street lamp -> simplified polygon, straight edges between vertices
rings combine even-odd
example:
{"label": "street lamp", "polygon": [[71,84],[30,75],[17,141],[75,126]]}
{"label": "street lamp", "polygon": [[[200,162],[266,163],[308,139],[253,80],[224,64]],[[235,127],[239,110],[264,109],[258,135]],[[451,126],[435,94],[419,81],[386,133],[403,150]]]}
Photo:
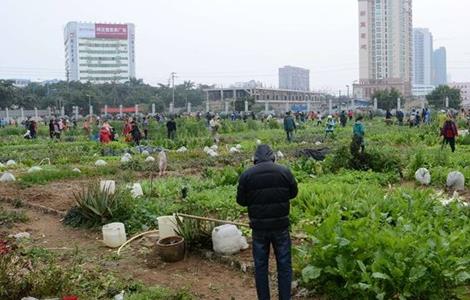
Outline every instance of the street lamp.
{"label": "street lamp", "polygon": [[348,100],[350,96],[349,90],[350,86],[348,85],[346,85],[347,91],[347,96]]}

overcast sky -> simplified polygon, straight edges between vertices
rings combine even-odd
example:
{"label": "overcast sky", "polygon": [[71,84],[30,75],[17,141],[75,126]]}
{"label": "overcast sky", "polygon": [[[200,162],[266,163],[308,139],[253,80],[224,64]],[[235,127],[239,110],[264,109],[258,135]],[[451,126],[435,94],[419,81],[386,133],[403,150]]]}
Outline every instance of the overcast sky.
{"label": "overcast sky", "polygon": [[[169,74],[174,71],[178,74],[177,83],[185,80],[227,86],[236,81],[258,80],[269,86],[277,86],[277,69],[285,64],[309,68],[311,85],[314,89],[346,90],[345,86],[358,79],[357,0],[132,0],[0,0],[0,26],[3,35],[0,47],[0,78],[64,79],[64,61],[63,28],[68,21],[131,22],[136,25],[136,76],[152,84],[168,82]],[[414,0],[414,27],[429,27],[435,38],[434,47],[446,46],[448,53],[448,70],[452,81],[470,81],[470,0]]]}

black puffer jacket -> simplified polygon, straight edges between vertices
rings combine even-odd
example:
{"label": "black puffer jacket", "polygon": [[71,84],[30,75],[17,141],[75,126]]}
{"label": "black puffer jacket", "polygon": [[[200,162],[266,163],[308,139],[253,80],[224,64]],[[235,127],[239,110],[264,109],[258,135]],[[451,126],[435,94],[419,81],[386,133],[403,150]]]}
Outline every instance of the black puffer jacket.
{"label": "black puffer jacket", "polygon": [[247,170],[240,176],[237,194],[237,201],[240,205],[248,207],[251,228],[257,230],[281,230],[289,227],[289,222],[290,200],[296,197],[298,191],[295,179],[290,170],[283,166],[278,165],[274,163],[275,159],[273,152],[268,145],[259,145],[255,154],[255,166]]}

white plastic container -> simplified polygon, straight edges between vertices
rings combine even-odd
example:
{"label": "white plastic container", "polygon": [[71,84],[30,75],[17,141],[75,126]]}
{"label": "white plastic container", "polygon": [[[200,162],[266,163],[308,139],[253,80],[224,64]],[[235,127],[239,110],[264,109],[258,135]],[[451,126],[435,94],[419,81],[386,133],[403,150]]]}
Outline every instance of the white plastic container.
{"label": "white plastic container", "polygon": [[177,234],[177,224],[176,217],[174,216],[162,216],[157,218],[159,230],[160,238],[161,239],[172,236],[176,236]]}
{"label": "white plastic container", "polygon": [[127,239],[124,224],[119,222],[113,222],[115,223],[110,223],[105,225],[102,227],[103,241],[105,245],[109,247],[114,248],[118,247],[125,243]]}
{"label": "white plastic container", "polygon": [[100,183],[100,190],[103,192],[107,192],[107,194],[111,195],[115,193],[115,186],[116,188],[115,181],[113,180],[101,180]]}

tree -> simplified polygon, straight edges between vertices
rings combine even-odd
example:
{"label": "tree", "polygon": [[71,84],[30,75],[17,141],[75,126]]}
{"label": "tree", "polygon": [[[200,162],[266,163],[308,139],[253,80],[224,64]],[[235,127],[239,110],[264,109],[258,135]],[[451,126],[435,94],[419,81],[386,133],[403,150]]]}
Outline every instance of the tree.
{"label": "tree", "polygon": [[18,89],[14,86],[12,81],[0,80],[0,107],[9,107],[17,102],[19,97]]}
{"label": "tree", "polygon": [[[171,86],[163,84],[156,86],[152,86],[145,84],[142,80],[132,79],[125,83],[113,83],[93,84],[89,82],[84,83],[76,81],[67,82],[65,81],[44,84],[32,83],[26,87],[22,88],[15,87],[12,82],[8,81],[0,80],[0,107],[10,107],[14,105],[28,109],[36,107],[40,109],[44,109],[49,106],[58,109],[59,105],[64,106],[67,111],[71,111],[73,106],[78,106],[88,111],[88,101],[98,110],[105,105],[116,106],[120,104],[127,106],[132,106],[136,104],[143,104],[144,106],[150,107],[152,103],[156,104],[157,111],[162,111],[162,107],[168,107],[172,100],[172,90]],[[189,80],[183,83],[175,86],[175,98],[177,107],[184,107],[188,101],[196,106],[201,104],[205,98],[203,90],[211,87],[204,85],[197,85]]]}
{"label": "tree", "polygon": [[403,98],[399,91],[393,88],[390,91],[389,89],[376,91],[372,96],[372,99],[377,99],[377,105],[379,109],[388,110],[396,109],[397,107],[398,102],[398,98],[404,99]]}
{"label": "tree", "polygon": [[460,89],[450,87],[446,85],[440,85],[429,94],[425,97],[430,105],[435,108],[445,108],[446,97],[450,98],[449,99],[449,108],[458,109],[460,108],[462,99],[461,98],[461,93]]}

